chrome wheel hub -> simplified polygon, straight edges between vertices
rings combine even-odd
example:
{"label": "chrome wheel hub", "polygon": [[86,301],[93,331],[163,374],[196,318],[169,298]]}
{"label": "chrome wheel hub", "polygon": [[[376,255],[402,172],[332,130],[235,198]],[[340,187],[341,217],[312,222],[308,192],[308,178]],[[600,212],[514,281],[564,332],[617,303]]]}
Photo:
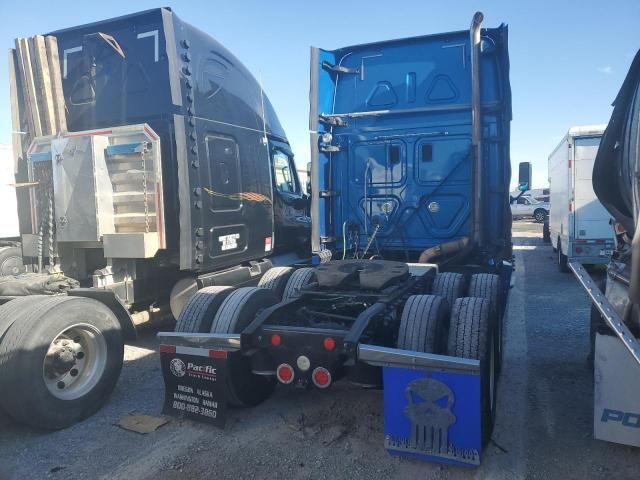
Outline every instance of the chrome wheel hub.
{"label": "chrome wheel hub", "polygon": [[52,395],[62,400],[72,400],[87,394],[99,381],[106,365],[107,357],[107,347],[105,338],[95,326],[83,323],[79,323],[68,328],[58,334],[51,343],[43,362],[43,377],[45,384]]}

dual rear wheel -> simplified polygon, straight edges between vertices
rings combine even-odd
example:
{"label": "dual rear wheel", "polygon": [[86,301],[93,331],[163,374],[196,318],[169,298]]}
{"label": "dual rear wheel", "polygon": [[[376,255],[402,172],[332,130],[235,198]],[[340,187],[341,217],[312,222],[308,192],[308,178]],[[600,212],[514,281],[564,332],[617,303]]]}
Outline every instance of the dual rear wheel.
{"label": "dual rear wheel", "polygon": [[409,297],[403,309],[399,328],[397,347],[406,350],[447,355],[456,357],[480,360],[481,378],[481,404],[482,440],[484,446],[490,438],[495,419],[497,377],[499,373],[502,336],[501,322],[499,276],[490,274],[480,274],[472,275],[468,290],[468,297],[461,296],[464,291],[464,276],[450,272],[437,275],[432,288],[438,294],[426,295],[416,295]]}
{"label": "dual rear wheel", "polygon": [[[314,268],[303,268],[295,270],[290,267],[273,267],[265,273],[256,287],[248,287],[236,288],[223,286],[207,287],[197,291],[186,303],[177,320],[175,331],[189,333],[241,333],[261,311],[281,301],[290,300],[298,296],[301,288],[315,280]],[[250,358],[234,351],[228,358],[228,370],[226,390],[230,404],[236,406],[252,406],[260,403],[270,396],[276,384],[275,377],[255,374],[251,370]]]}

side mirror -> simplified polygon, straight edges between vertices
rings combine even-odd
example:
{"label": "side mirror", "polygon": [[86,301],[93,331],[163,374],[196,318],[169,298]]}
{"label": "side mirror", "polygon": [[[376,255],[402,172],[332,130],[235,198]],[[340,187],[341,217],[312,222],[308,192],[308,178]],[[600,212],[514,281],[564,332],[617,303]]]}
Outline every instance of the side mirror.
{"label": "side mirror", "polygon": [[520,162],[519,165],[518,186],[518,190],[523,192],[529,190],[531,185],[532,177],[532,168],[530,162]]}

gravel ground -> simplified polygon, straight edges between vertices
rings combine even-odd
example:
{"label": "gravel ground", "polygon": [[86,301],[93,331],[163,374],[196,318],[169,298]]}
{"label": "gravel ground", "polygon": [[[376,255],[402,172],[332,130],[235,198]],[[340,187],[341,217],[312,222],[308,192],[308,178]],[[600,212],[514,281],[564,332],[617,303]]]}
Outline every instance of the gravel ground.
{"label": "gravel ground", "polygon": [[15,424],[0,415],[0,480],[33,478],[70,479],[82,478],[137,479],[273,478],[428,479],[579,479],[596,478],[637,479],[640,460],[637,449],[592,440],[592,375],[587,365],[589,304],[587,298],[571,275],[557,272],[551,247],[541,243],[541,225],[518,221],[514,225],[514,239],[517,267],[506,319],[505,362],[498,392],[498,414],[493,440],[485,452],[482,466],[477,469],[445,466],[388,456],[383,447],[381,394],[377,391],[365,391],[340,383],[327,392],[315,390],[303,391],[278,389],[268,401],[253,409],[231,411],[226,431],[185,420],[174,420],[149,435],[141,435],[114,426],[120,418],[132,413],[160,415],[163,393],[156,339],[149,333],[127,348],[125,366],[117,388],[107,406],[90,419],[67,430],[52,433],[38,431]]}

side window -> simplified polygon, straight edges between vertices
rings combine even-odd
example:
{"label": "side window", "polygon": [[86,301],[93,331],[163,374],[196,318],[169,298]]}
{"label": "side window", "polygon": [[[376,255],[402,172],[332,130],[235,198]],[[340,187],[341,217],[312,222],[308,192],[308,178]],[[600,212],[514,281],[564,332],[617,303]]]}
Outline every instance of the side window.
{"label": "side window", "polygon": [[206,140],[209,174],[209,182],[210,188],[204,188],[210,199],[210,207],[212,211],[222,211],[237,210],[242,207],[242,199],[240,194],[242,190],[238,145],[232,138],[218,136],[207,136]]}
{"label": "side window", "polygon": [[517,199],[517,204],[522,205],[526,205],[527,203],[526,199],[523,197],[521,197]]}
{"label": "side window", "polygon": [[298,193],[299,189],[295,179],[295,175],[293,171],[293,165],[289,156],[278,150],[276,150],[273,155],[273,163],[275,182],[275,186],[278,191],[288,193]]}

